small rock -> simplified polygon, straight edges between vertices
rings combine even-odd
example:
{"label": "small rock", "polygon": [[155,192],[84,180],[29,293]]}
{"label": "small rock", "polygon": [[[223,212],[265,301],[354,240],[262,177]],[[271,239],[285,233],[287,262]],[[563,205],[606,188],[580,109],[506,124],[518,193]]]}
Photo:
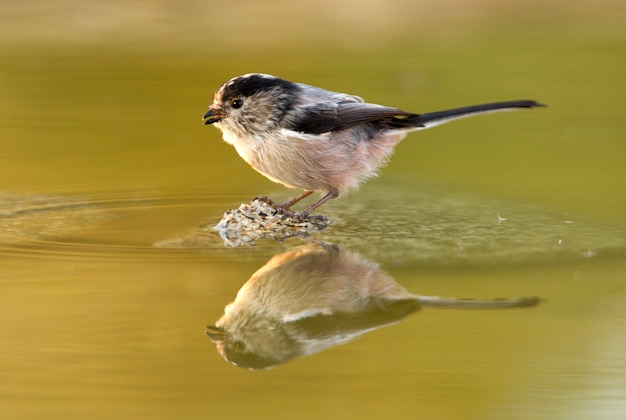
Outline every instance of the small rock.
{"label": "small rock", "polygon": [[253,245],[256,240],[269,237],[278,240],[282,240],[292,236],[304,235],[325,229],[330,222],[326,217],[317,215],[303,215],[296,213],[286,212],[272,203],[261,199],[255,199],[249,204],[241,204],[239,208],[226,211],[222,219],[215,227],[226,244],[232,246]]}

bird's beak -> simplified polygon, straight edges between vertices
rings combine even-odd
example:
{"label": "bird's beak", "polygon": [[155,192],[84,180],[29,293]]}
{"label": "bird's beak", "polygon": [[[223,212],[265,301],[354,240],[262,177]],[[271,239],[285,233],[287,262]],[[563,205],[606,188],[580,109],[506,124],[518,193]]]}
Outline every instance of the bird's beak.
{"label": "bird's beak", "polygon": [[215,326],[207,326],[205,331],[206,335],[214,341],[222,341],[226,338],[227,334],[224,330],[225,329]]}
{"label": "bird's beak", "polygon": [[214,109],[210,109],[204,114],[203,119],[203,124],[205,125],[212,124],[218,122],[222,119],[222,114],[218,111],[212,110]]}

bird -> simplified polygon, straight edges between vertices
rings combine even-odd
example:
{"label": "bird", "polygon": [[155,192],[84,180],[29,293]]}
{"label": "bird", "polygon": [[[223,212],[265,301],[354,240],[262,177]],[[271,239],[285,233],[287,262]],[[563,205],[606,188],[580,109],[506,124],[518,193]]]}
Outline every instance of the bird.
{"label": "bird", "polygon": [[215,324],[207,326],[205,332],[225,360],[238,367],[249,369],[269,369],[297,357],[311,355],[335,346],[345,344],[368,332],[397,323],[406,317],[424,308],[483,309],[529,308],[541,303],[541,298],[534,296],[513,298],[473,299],[419,295],[410,292],[397,282],[376,263],[335,244],[312,242],[273,256],[263,267],[259,268],[239,290],[234,301],[226,306],[223,314]]}
{"label": "bird", "polygon": [[[229,79],[217,89],[207,111],[202,118],[204,125],[213,125],[221,130],[224,141],[232,145],[244,161],[257,171],[272,181],[293,188],[303,189],[302,193],[279,205],[266,197],[262,197],[289,214],[307,217],[324,203],[360,186],[366,180],[377,175],[378,170],[387,163],[395,147],[409,132],[430,128],[456,119],[499,111],[506,111],[546,106],[533,100],[514,100],[488,103],[420,114],[396,108],[365,102],[361,97],[327,90],[316,86],[293,82],[272,75],[260,73],[249,73]],[[320,192],[322,197],[299,214],[290,210],[292,206],[314,192]]]}

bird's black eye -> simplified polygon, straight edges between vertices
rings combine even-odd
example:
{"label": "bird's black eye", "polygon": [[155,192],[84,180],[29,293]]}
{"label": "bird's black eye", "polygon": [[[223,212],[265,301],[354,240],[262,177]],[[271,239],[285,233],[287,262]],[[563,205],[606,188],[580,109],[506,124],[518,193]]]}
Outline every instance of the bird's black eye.
{"label": "bird's black eye", "polygon": [[231,103],[232,108],[233,108],[237,109],[242,107],[244,102],[243,101],[242,99],[233,99]]}
{"label": "bird's black eye", "polygon": [[245,346],[243,342],[239,341],[235,341],[233,344],[233,350],[238,353],[240,353],[244,351],[245,350]]}

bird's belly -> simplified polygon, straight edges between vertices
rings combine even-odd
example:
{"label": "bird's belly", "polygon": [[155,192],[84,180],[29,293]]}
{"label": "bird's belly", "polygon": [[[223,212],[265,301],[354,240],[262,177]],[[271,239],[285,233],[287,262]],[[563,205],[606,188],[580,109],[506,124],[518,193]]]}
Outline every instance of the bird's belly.
{"label": "bird's belly", "polygon": [[252,143],[229,142],[235,147],[239,155],[257,171],[272,181],[289,187],[325,193],[330,192],[340,195],[350,189],[355,187],[368,178],[376,175],[376,170],[383,165],[397,143],[404,137],[405,133],[391,134],[365,140],[355,140],[348,137],[353,133],[346,133],[346,137],[334,135],[330,138],[313,140],[300,138],[268,137]]}

